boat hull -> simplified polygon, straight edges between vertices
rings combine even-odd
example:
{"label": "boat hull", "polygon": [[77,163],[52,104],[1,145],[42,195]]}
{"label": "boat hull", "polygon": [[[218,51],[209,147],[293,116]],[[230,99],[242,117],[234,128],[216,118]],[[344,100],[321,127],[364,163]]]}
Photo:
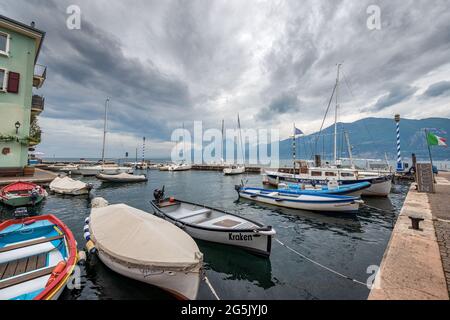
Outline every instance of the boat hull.
{"label": "boat hull", "polygon": [[[366,196],[376,196],[385,197],[389,195],[392,185],[392,180],[388,177],[383,178],[372,178],[357,180],[338,180],[339,185],[343,185],[356,183],[361,182],[369,182],[372,184],[369,188],[362,190],[361,195]],[[327,185],[328,181],[326,180],[319,180],[306,178],[294,177],[291,175],[282,174],[278,175],[272,174],[267,174],[266,177],[267,177],[266,182],[271,185],[277,187],[279,183],[291,183],[302,184]]]}
{"label": "boat hull", "polygon": [[201,277],[200,271],[194,272],[168,271],[163,268],[157,268],[153,267],[148,269],[144,267],[133,267],[126,264],[115,258],[113,259],[108,255],[102,251],[98,251],[98,256],[103,263],[112,270],[126,277],[152,285],[169,292],[178,298],[184,300],[194,300],[196,299]]}
{"label": "boat hull", "polygon": [[323,201],[304,201],[291,199],[287,199],[282,197],[278,197],[267,195],[251,192],[244,190],[238,191],[240,197],[246,199],[275,206],[288,208],[295,209],[311,211],[330,212],[357,212],[359,209],[360,201],[355,199],[351,199],[344,201],[335,201],[331,200],[325,201],[325,197]]}
{"label": "boat hull", "polygon": [[223,171],[224,175],[237,175],[245,173],[245,167],[238,167],[236,168],[224,168]]}
{"label": "boat hull", "polygon": [[[257,233],[252,230],[234,231],[227,231],[209,230],[186,225],[181,227],[181,228],[193,238],[209,242],[218,243],[237,247],[263,257],[269,257],[271,252],[272,236]],[[166,216],[167,220],[177,225],[177,221],[173,220]]]}
{"label": "boat hull", "polygon": [[134,183],[145,182],[149,180],[144,176],[135,176],[127,178],[122,178],[117,175],[97,174],[96,177],[98,179],[105,182],[118,183]]}
{"label": "boat hull", "polygon": [[40,203],[46,197],[42,195],[39,195],[34,201],[31,196],[9,198],[4,198],[2,199],[2,203],[8,206],[13,207],[21,207],[32,206]]}

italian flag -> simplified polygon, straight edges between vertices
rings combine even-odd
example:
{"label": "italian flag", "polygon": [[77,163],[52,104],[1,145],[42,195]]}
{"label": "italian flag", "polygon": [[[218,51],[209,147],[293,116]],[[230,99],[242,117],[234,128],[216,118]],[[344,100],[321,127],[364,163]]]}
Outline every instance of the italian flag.
{"label": "italian flag", "polygon": [[430,146],[434,145],[441,146],[447,146],[446,141],[446,139],[438,136],[432,133],[428,133],[427,136],[427,141]]}

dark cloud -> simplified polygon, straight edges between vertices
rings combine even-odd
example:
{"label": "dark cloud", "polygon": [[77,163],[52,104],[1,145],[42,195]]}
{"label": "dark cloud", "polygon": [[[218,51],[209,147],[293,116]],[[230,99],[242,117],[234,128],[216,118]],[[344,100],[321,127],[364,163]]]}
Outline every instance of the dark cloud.
{"label": "dark cloud", "polygon": [[267,121],[271,121],[276,120],[279,116],[290,113],[294,113],[300,110],[300,102],[296,94],[292,92],[286,92],[275,98],[271,102],[267,107],[261,109],[259,113],[254,117],[258,120]]}
{"label": "dark cloud", "polygon": [[436,83],[429,86],[427,90],[423,93],[423,96],[428,97],[436,97],[450,94],[450,81],[443,81]]}
{"label": "dark cloud", "polygon": [[[394,110],[405,115],[401,102],[408,101],[408,112],[418,118],[433,97],[448,97],[448,81],[437,83],[448,68],[450,50],[450,2],[446,0],[426,1],[375,1],[381,8],[382,30],[371,31],[366,27],[367,8],[374,1],[340,1],[316,0],[268,2],[214,0],[134,0],[132,6],[128,1],[48,0],[1,0],[0,7],[3,14],[24,22],[35,21],[38,28],[47,32],[39,62],[48,66],[48,80],[39,93],[46,96],[45,112],[41,116],[45,125],[54,120],[62,125],[79,119],[86,128],[101,131],[105,97],[111,98],[109,127],[112,132],[138,137],[144,135],[160,140],[168,140],[173,129],[194,120],[204,120],[206,127],[219,127],[222,119],[233,122],[237,112],[241,111],[241,121],[257,127],[271,125],[282,129],[289,118],[307,128],[316,122],[320,124],[336,79],[336,63],[344,63],[339,94],[341,117],[354,118],[375,115],[389,115]],[[82,30],[68,30],[65,25],[67,5],[78,4],[82,11]],[[50,133],[45,128],[44,143],[39,147],[46,148]],[[426,91],[419,99],[411,99],[418,89]],[[73,149],[85,150],[82,142]],[[58,133],[64,146],[64,134]],[[440,73],[435,80],[429,76]]]}
{"label": "dark cloud", "polygon": [[401,102],[405,101],[415,94],[414,93],[419,89],[418,88],[405,85],[397,85],[392,88],[389,93],[385,95],[378,99],[378,100],[372,108],[372,110],[378,111],[392,106]]}

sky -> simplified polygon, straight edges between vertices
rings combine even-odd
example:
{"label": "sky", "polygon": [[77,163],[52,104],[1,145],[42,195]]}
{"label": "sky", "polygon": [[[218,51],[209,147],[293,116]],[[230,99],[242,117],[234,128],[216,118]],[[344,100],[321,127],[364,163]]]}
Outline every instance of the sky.
{"label": "sky", "polygon": [[[235,128],[239,112],[243,128],[279,128],[281,138],[286,138],[291,134],[293,122],[307,134],[318,131],[336,80],[336,64],[343,64],[339,92],[339,121],[350,122],[367,117],[393,117],[397,112],[406,118],[450,117],[450,1],[370,1],[294,0],[290,1],[234,0],[85,0],[1,0],[0,13],[27,24],[34,20],[37,28],[47,32],[38,63],[49,66],[45,86],[35,92],[45,96],[45,110],[38,119],[43,131],[43,141],[37,148],[48,157],[99,157],[101,152],[105,98],[110,97],[108,117],[107,157],[121,157],[127,152],[133,154],[136,147],[140,149],[143,135],[147,138],[146,156],[150,158],[167,157],[175,144],[170,141],[171,133],[184,124],[189,129],[195,121],[203,121],[204,128],[221,128],[222,118],[227,128]],[[66,11],[70,5],[77,5],[81,11],[81,29],[68,29],[66,22],[69,16]],[[373,11],[367,10],[373,4],[380,9],[379,28],[368,27],[368,20],[373,22]],[[324,125],[331,125],[334,120],[330,116]]]}

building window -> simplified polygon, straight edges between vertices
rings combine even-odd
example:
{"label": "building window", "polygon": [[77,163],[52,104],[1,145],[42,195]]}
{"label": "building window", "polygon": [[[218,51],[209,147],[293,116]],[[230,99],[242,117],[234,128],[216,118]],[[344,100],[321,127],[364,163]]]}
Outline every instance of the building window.
{"label": "building window", "polygon": [[6,92],[7,86],[7,70],[3,69],[0,69],[0,92]]}
{"label": "building window", "polygon": [[9,35],[5,33],[0,32],[0,54],[8,56],[9,54]]}

